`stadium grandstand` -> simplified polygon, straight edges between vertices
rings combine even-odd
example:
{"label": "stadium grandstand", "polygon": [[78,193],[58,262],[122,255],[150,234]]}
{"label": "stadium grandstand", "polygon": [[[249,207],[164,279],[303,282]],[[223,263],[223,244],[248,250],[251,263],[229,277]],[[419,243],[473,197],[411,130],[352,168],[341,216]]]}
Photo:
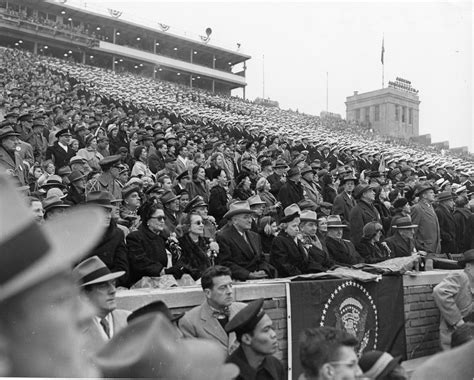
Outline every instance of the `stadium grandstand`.
{"label": "stadium grandstand", "polygon": [[234,89],[242,88],[245,99],[245,81],[246,61],[252,57],[241,53],[213,45],[211,41],[212,30],[208,28],[198,40],[176,34],[169,26],[158,23],[153,27],[126,20],[120,18],[120,11],[96,9],[72,2],[48,0],[40,1],[13,1],[1,0],[0,5],[0,43],[5,46],[18,46],[36,53],[109,69],[118,72],[129,71],[136,74],[173,82],[227,95]]}

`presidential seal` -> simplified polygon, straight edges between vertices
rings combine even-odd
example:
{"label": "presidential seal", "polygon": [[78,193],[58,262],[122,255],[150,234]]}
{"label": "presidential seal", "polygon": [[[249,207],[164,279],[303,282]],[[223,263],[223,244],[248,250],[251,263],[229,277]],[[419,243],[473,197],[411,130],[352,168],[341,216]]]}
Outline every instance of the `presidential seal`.
{"label": "presidential seal", "polygon": [[371,296],[363,286],[353,281],[346,281],[335,289],[324,306],[321,319],[320,326],[331,326],[345,331],[355,336],[358,340],[359,344],[356,350],[359,356],[366,350],[375,350],[377,345],[378,328],[377,315],[377,310]]}

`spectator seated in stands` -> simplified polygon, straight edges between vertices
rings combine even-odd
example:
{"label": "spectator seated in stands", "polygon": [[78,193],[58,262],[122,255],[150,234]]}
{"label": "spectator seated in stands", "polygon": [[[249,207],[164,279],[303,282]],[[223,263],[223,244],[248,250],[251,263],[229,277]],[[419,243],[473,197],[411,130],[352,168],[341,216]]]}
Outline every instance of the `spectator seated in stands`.
{"label": "spectator seated in stands", "polygon": [[198,338],[209,339],[217,342],[226,355],[231,354],[238,346],[235,333],[227,334],[224,328],[229,321],[241,310],[247,305],[240,302],[234,302],[234,293],[232,287],[232,281],[230,269],[219,265],[208,268],[203,274],[201,280],[201,284],[205,297],[205,301],[200,305],[186,312],[184,316],[179,320],[179,327],[185,338]]}
{"label": "spectator seated in stands", "polygon": [[386,243],[381,243],[380,240],[383,234],[383,228],[381,224],[377,222],[369,222],[364,226],[362,239],[356,248],[358,253],[360,254],[366,263],[375,263],[379,262],[384,261],[390,258],[390,252],[388,247]]}
{"label": "spectator seated in stands", "polygon": [[390,250],[390,255],[393,257],[406,257],[410,256],[414,253],[417,252],[414,239],[415,229],[419,226],[412,223],[410,216],[404,216],[402,217],[394,218],[392,224],[393,235],[386,239],[385,242]]}
{"label": "spectator seated in stands", "polygon": [[347,226],[341,222],[339,215],[331,215],[327,217],[327,225],[326,244],[329,255],[335,264],[344,266],[357,264],[363,262],[362,258],[356,250],[352,242],[342,238],[343,234],[343,228],[347,228]]}
{"label": "spectator seated in stands", "polygon": [[230,268],[233,278],[242,281],[253,279],[271,278],[276,276],[276,270],[268,263],[267,263],[263,254],[259,235],[251,230],[252,218],[253,211],[251,210],[247,201],[237,201],[231,204],[228,212],[223,216],[229,221],[224,228],[217,233],[216,239],[220,249],[220,253],[218,259],[219,264],[227,266]]}
{"label": "spectator seated in stands", "polygon": [[300,239],[298,239],[300,220],[300,208],[295,204],[285,208],[284,212],[285,216],[280,221],[280,231],[277,236],[273,239],[270,255],[270,263],[275,266],[280,277],[296,276],[301,274],[322,272],[324,269],[308,251]]}

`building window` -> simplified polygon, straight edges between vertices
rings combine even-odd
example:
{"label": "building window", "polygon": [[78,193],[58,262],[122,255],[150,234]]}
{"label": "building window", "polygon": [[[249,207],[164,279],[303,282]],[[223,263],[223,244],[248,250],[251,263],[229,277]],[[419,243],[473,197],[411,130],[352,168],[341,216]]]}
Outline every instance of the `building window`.
{"label": "building window", "polygon": [[395,120],[398,121],[399,121],[400,117],[399,114],[399,106],[397,105],[395,105]]}
{"label": "building window", "polygon": [[370,107],[366,107],[365,110],[365,121],[368,122],[370,121]]}
{"label": "building window", "polygon": [[357,121],[360,121],[361,119],[361,117],[360,113],[361,115],[360,109],[356,109],[355,112],[356,117],[355,115],[355,117]]}
{"label": "building window", "polygon": [[411,108],[409,108],[409,124],[413,124],[413,109]]}
{"label": "building window", "polygon": [[374,121],[379,121],[380,119],[380,107],[379,105],[375,105],[374,114]]}

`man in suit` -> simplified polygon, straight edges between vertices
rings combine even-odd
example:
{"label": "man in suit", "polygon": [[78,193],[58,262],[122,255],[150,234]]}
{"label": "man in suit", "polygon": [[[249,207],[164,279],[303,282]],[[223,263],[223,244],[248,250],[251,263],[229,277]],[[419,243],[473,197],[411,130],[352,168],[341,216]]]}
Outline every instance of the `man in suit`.
{"label": "man in suit", "polygon": [[244,303],[234,302],[231,273],[229,269],[225,267],[217,265],[209,268],[203,273],[201,280],[201,284],[206,299],[203,303],[187,312],[179,321],[179,327],[185,338],[197,338],[210,339],[217,342],[226,354],[230,354],[239,346],[234,333],[227,334],[225,330],[226,324],[241,310],[247,305]]}
{"label": "man in suit", "polygon": [[412,223],[410,216],[406,215],[395,219],[392,226],[394,232],[393,235],[386,239],[385,241],[390,250],[391,257],[407,257],[412,255],[416,251],[413,237],[415,232],[415,230],[418,226]]}
{"label": "man in suit", "polygon": [[440,240],[440,231],[438,219],[432,205],[435,199],[434,189],[430,184],[425,184],[419,186],[415,191],[415,196],[419,196],[419,202],[411,208],[411,216],[413,224],[418,225],[414,238],[415,238],[415,245],[418,250],[422,250],[431,253],[440,253],[441,249]]}
{"label": "man in suit", "polygon": [[[356,183],[357,179],[351,175],[347,175],[340,181],[341,186],[345,189],[339,194],[335,198],[332,213],[340,216],[343,222],[349,222],[350,213],[352,209],[356,206],[356,202],[352,194]],[[350,229],[348,228],[344,230],[343,236],[345,240],[350,238]]]}
{"label": "man in suit", "polygon": [[433,290],[433,296],[436,304],[440,311],[440,342],[441,346],[444,350],[448,350],[451,346],[451,334],[466,322],[474,320],[474,304],[473,300],[474,286],[474,248],[464,253],[461,262],[465,267],[463,272],[451,273],[440,282]]}
{"label": "man in suit", "polygon": [[69,147],[69,143],[71,138],[71,133],[70,135],[69,129],[65,128],[58,131],[55,135],[57,141],[51,146],[47,148],[46,155],[46,159],[52,159],[57,169],[58,168],[68,165],[71,158],[75,155],[75,151]]}
{"label": "man in suit", "polygon": [[255,214],[250,208],[248,201],[237,201],[230,205],[229,211],[223,217],[230,221],[222,230],[218,232],[216,239],[220,249],[218,260],[220,264],[229,267],[232,273],[232,277],[238,280],[243,281],[250,279],[260,279],[274,276],[274,268],[266,262],[262,250],[260,237],[257,233],[250,231],[252,224],[252,214]]}
{"label": "man in suit", "polygon": [[83,295],[96,309],[96,314],[93,319],[87,326],[83,332],[85,340],[84,349],[86,355],[93,355],[99,350],[116,334],[127,325],[127,318],[130,312],[123,310],[116,310],[117,306],[115,296],[116,290],[115,283],[116,279],[124,275],[126,271],[111,272],[105,264],[96,255],[81,262],[73,269],[73,273],[78,280]]}
{"label": "man in suit", "polygon": [[382,224],[379,212],[377,210],[374,205],[375,197],[375,191],[376,185],[368,184],[358,184],[354,191],[354,198],[358,200],[356,206],[351,209],[349,217],[350,227],[350,234],[352,243],[356,246],[359,244],[363,234],[362,232],[365,225],[370,222],[377,222]]}
{"label": "man in suit", "polygon": [[4,168],[8,174],[12,175],[22,186],[27,184],[27,170],[21,159],[20,155],[16,148],[20,145],[19,134],[14,131],[11,125],[7,125],[0,129],[0,166]]}
{"label": "man in suit", "polygon": [[303,187],[301,183],[301,172],[298,166],[290,168],[287,174],[287,181],[281,187],[277,199],[282,203],[282,207],[285,208],[292,204],[297,203],[304,199],[304,191]]}
{"label": "man in suit", "polygon": [[286,183],[286,176],[285,174],[288,167],[286,163],[283,159],[277,159],[273,167],[274,171],[273,174],[269,175],[267,178],[271,186],[270,192],[276,197],[277,197],[280,190],[284,183]]}
{"label": "man in suit", "polygon": [[435,210],[436,215],[439,223],[441,243],[441,253],[445,253],[450,254],[457,253],[456,240],[456,223],[453,212],[454,206],[454,200],[451,191],[446,191],[438,194],[437,201],[438,201],[438,205]]}

